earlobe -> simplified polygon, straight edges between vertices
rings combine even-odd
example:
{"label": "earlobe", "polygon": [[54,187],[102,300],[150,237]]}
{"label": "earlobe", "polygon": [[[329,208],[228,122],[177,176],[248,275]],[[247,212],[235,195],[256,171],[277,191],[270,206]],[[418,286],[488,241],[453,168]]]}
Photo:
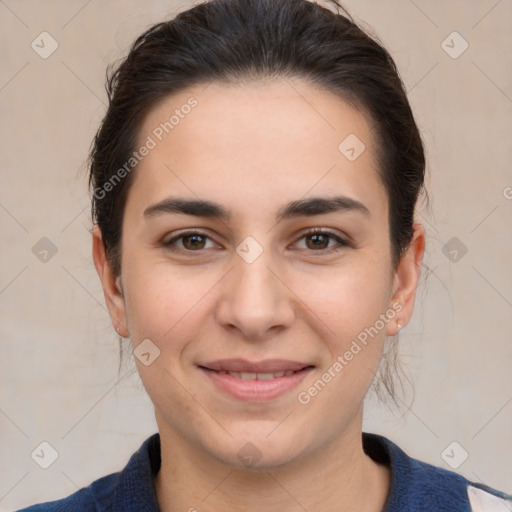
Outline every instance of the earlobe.
{"label": "earlobe", "polygon": [[395,291],[391,300],[391,304],[398,303],[402,304],[402,309],[397,315],[395,321],[388,324],[386,332],[387,336],[393,336],[408,323],[413,311],[417,287],[419,282],[421,266],[424,254],[425,246],[425,230],[422,224],[416,222],[413,224],[414,230],[412,240],[403,255],[398,265],[394,275],[393,288]]}
{"label": "earlobe", "polygon": [[125,337],[129,336],[126,326],[126,321],[125,306],[120,276],[114,276],[105,249],[102,237],[101,231],[98,226],[95,226],[92,233],[92,249],[94,264],[101,282],[104,294],[105,301],[115,330],[120,336]]}

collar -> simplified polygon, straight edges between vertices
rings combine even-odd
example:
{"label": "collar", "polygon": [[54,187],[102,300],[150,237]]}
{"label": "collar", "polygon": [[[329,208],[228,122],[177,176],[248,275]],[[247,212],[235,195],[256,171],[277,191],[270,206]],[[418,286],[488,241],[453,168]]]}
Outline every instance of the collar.
{"label": "collar", "polygon": [[[383,512],[416,511],[432,511],[466,512],[470,510],[467,499],[467,489],[468,481],[463,477],[455,473],[429,464],[410,457],[394,443],[385,437],[371,433],[362,432],[362,442],[365,453],[378,463],[389,465],[391,469],[391,483],[390,490]],[[108,504],[113,510],[127,510],[150,512],[159,512],[153,480],[161,465],[161,447],[159,433],[155,433],[143,442],[139,449],[132,455],[124,469],[117,474],[102,478],[91,485],[91,490],[99,511]]]}

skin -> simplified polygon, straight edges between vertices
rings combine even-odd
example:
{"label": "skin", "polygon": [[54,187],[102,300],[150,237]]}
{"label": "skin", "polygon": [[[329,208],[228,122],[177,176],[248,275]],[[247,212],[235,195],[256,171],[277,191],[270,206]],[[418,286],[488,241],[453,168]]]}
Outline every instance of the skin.
{"label": "skin", "polygon": [[[154,483],[161,511],[193,510],[208,511],[382,510],[390,487],[390,468],[376,463],[363,452],[361,440],[363,401],[376,372],[386,340],[397,333],[397,322],[406,325],[412,313],[425,242],[424,226],[416,222],[412,242],[396,268],[392,267],[387,194],[377,174],[376,142],[366,116],[335,95],[299,79],[199,85],[164,100],[148,114],[140,130],[140,146],[152,131],[193,95],[199,104],[140,162],[126,202],[122,236],[122,269],[118,290],[97,226],[93,232],[93,255],[114,327],[136,346],[148,338],[160,349],[160,356],[147,367],[135,357],[140,377],[153,403],[162,445],[162,465]],[[238,357],[253,360],[280,358],[302,361],[316,366],[298,387],[275,399],[255,403],[237,400],[219,392],[197,367],[199,361]],[[348,348],[356,336],[399,302],[402,310],[305,406],[296,399],[299,392],[308,389]],[[276,212],[291,200],[342,195],[358,200],[368,208],[369,216],[357,211],[341,211],[276,221]],[[163,214],[145,218],[143,210],[170,196],[191,199],[208,199],[227,207],[234,215],[229,221],[181,214]],[[337,149],[341,141],[354,132],[367,148],[355,161],[350,161]],[[183,238],[174,243],[178,253],[161,245],[187,229],[201,229],[209,238],[199,239],[199,249]],[[264,252],[249,264],[235,250],[248,235],[255,239]],[[334,238],[323,238],[316,245],[305,234],[312,228],[326,228],[350,243],[340,246]],[[236,453],[248,442],[256,446],[261,458],[248,469]]]}

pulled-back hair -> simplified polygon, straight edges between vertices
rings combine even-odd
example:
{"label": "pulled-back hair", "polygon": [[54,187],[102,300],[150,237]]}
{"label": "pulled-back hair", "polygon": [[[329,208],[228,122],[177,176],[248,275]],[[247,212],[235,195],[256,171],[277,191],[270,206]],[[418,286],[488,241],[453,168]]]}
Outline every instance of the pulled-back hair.
{"label": "pulled-back hair", "polygon": [[219,82],[236,82],[261,78],[302,78],[333,93],[367,115],[377,142],[378,173],[388,195],[390,236],[393,266],[396,266],[412,238],[415,205],[424,183],[425,163],[423,144],[407,98],[405,89],[392,58],[375,36],[371,36],[361,29],[336,0],[330,0],[329,8],[307,0],[211,0],[180,13],[171,20],[158,23],[137,38],[126,57],[115,69],[108,68],[107,79],[108,109],[91,147],[89,183],[92,191],[92,219],[100,228],[106,252],[115,275],[121,272],[121,238],[124,208],[136,167],[113,186],[107,186],[133,154],[142,123],[150,110],[167,97],[200,83]]}

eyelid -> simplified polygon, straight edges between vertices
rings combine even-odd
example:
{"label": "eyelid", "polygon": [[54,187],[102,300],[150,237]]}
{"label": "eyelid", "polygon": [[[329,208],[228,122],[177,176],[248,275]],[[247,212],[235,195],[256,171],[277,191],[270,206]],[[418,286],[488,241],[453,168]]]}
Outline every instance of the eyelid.
{"label": "eyelid", "polygon": [[327,228],[313,227],[315,228],[307,228],[306,231],[302,232],[298,236],[297,242],[310,235],[319,234],[326,235],[335,240],[338,244],[338,246],[317,250],[309,250],[308,252],[313,253],[311,254],[317,253],[320,255],[338,251],[339,250],[344,247],[352,247],[351,243],[347,239],[347,238],[341,235],[337,232]]}
{"label": "eyelid", "polygon": [[[204,237],[216,243],[210,235],[210,234],[200,229],[190,229],[190,228],[178,232],[173,234],[173,235],[170,239],[162,241],[162,246],[168,248],[172,248],[173,244],[177,241],[188,236],[199,235]],[[198,253],[204,250],[193,251],[184,249],[176,249],[176,252],[183,252],[192,253],[196,252]]]}
{"label": "eyelid", "polygon": [[[332,253],[337,252],[346,247],[352,247],[351,243],[343,236],[329,228],[314,227],[308,228],[294,236],[298,237],[294,243],[295,244],[304,238],[316,234],[326,235],[337,242],[337,245],[323,249],[313,250],[315,249],[300,249],[311,254],[320,256]],[[198,235],[206,238],[216,243],[209,233],[199,228],[189,228],[173,234],[172,238],[166,241],[161,241],[161,246],[174,252],[188,255],[204,253],[206,249],[198,249],[197,251],[179,248],[174,245],[177,241],[188,236]]]}

